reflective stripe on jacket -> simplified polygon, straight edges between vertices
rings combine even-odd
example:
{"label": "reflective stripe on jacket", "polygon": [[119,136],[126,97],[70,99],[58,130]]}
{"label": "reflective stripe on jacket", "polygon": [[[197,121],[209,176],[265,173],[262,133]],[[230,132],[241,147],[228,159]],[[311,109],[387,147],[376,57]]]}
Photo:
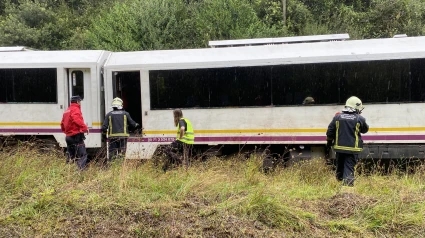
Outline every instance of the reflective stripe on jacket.
{"label": "reflective stripe on jacket", "polygon": [[361,133],[367,133],[369,128],[365,118],[360,115],[355,113],[351,113],[343,112],[335,116],[329,126],[326,134],[329,140],[334,140],[334,145],[333,147],[336,152],[355,154],[360,153],[363,149],[363,141],[361,137]]}
{"label": "reflective stripe on jacket", "polygon": [[182,118],[179,120],[184,120],[186,123],[187,127],[183,136],[181,140],[179,137],[180,137],[180,126],[178,123],[177,128],[177,135],[176,140],[178,140],[184,143],[189,144],[194,144],[194,137],[195,139],[194,133],[191,122],[188,119]]}
{"label": "reflective stripe on jacket", "polygon": [[109,112],[105,117],[105,119],[102,126],[102,131],[108,133],[108,137],[129,137],[128,127],[130,126],[134,129],[137,125],[137,124],[131,117],[129,113],[124,110],[116,110]]}

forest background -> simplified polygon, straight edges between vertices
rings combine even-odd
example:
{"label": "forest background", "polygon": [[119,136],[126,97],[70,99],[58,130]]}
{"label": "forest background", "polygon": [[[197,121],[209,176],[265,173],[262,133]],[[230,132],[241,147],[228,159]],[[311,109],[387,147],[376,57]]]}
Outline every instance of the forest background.
{"label": "forest background", "polygon": [[218,40],[326,34],[349,33],[351,39],[359,39],[392,37],[396,34],[406,34],[410,36],[425,35],[425,0],[0,0],[0,46],[24,46],[40,50],[91,49],[100,49],[114,51],[127,51],[196,48],[208,47],[208,40]]}
{"label": "forest background", "polygon": [[[268,176],[261,171],[261,157],[246,159],[243,154],[229,160],[217,158],[195,164],[187,169],[180,168],[164,173],[154,162],[118,161],[105,170],[96,164],[90,166],[86,172],[80,173],[73,164],[65,165],[65,157],[61,151],[39,152],[31,141],[12,148],[0,150],[0,237],[425,237],[425,165],[420,166],[415,173],[397,170],[391,173],[378,171],[358,176],[353,191],[345,191],[334,177],[333,171],[320,159],[297,164],[288,168],[279,168]],[[30,0],[0,0],[0,46],[24,46],[40,50],[93,49],[120,51],[153,50],[208,47],[208,41],[217,40],[325,34],[348,33],[352,39],[383,38],[401,34],[412,36],[425,35],[425,0]]]}

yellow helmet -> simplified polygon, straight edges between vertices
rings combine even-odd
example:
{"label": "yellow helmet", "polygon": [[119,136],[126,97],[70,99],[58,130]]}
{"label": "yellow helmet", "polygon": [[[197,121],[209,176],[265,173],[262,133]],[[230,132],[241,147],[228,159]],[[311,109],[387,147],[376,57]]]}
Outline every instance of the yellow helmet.
{"label": "yellow helmet", "polygon": [[114,107],[120,109],[124,108],[123,107],[123,103],[122,99],[121,99],[118,97],[117,97],[113,99],[112,104],[113,109]]}
{"label": "yellow helmet", "polygon": [[351,96],[353,97],[348,98],[346,102],[345,107],[347,107],[357,110],[355,111],[360,111],[364,109],[364,105],[363,107],[362,102],[358,97],[355,96]]}

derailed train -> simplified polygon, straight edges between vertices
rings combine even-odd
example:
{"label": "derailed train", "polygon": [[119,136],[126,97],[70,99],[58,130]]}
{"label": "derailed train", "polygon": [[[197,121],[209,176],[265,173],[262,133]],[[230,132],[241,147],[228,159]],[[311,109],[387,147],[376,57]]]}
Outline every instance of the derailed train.
{"label": "derailed train", "polygon": [[[425,158],[425,37],[412,37],[359,40],[343,40],[331,36],[317,36],[305,41],[299,38],[274,38],[265,45],[254,40],[226,42],[233,47],[221,47],[223,42],[211,42],[212,48],[131,52],[111,52],[99,50],[64,51],[0,51],[0,141],[10,137],[31,136],[54,139],[62,147],[66,146],[64,134],[60,131],[60,120],[72,94],[83,96],[82,109],[84,118],[90,130],[85,143],[88,149],[96,150],[104,146],[100,127],[114,97],[121,97],[124,101],[124,107],[143,128],[142,135],[133,134],[128,140],[127,158],[151,158],[159,146],[168,144],[175,139],[176,130],[173,125],[171,108],[182,108],[184,115],[192,121],[196,134],[195,147],[205,150],[212,147],[227,150],[246,148],[268,148],[281,155],[286,154],[288,147],[292,156],[305,157],[324,156],[326,140],[325,131],[334,114],[342,109],[346,99],[353,95],[360,97],[366,108],[363,113],[371,128],[368,134],[364,135],[365,149],[360,157],[379,158]],[[315,104],[302,104],[305,97],[314,97]]]}

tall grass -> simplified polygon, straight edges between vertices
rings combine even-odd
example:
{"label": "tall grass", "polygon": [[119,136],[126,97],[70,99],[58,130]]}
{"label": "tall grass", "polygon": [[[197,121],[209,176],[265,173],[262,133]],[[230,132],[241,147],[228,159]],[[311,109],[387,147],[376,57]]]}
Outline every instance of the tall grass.
{"label": "tall grass", "polygon": [[253,157],[246,160],[213,158],[205,162],[195,162],[188,168],[178,168],[165,173],[150,161],[118,160],[106,169],[94,163],[85,171],[78,172],[76,165],[65,164],[65,156],[55,151],[44,153],[23,146],[11,151],[0,152],[0,235],[31,237],[38,235],[45,236],[89,237],[93,236],[156,237],[196,236],[237,237],[281,236],[298,237],[312,236],[319,237],[372,237],[376,236],[391,237],[404,236],[423,237],[425,229],[425,168],[418,167],[416,173],[395,172],[390,174],[373,173],[358,176],[353,191],[346,192],[334,177],[333,170],[320,159],[303,161],[286,168],[279,168],[265,175],[261,170],[261,158]]}

